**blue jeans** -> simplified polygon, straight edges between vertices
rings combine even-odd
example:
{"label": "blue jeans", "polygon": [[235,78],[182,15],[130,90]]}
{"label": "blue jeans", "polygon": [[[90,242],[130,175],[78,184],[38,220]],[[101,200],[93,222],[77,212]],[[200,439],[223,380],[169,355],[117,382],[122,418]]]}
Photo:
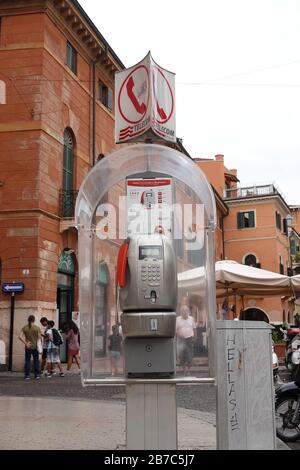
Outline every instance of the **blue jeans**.
{"label": "blue jeans", "polygon": [[30,377],[30,369],[31,359],[31,355],[33,356],[34,366],[34,371],[35,377],[39,376],[40,374],[40,370],[39,357],[38,350],[29,349],[25,349],[25,377]]}

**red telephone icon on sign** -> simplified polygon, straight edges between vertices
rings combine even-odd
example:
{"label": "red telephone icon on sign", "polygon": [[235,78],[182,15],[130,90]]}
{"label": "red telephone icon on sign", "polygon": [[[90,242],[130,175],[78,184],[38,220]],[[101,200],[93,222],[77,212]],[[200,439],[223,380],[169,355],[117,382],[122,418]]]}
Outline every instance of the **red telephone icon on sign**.
{"label": "red telephone icon on sign", "polygon": [[142,115],[146,113],[147,108],[144,102],[140,104],[136,96],[135,95],[133,90],[134,86],[134,81],[132,76],[131,76],[128,81],[126,85],[128,97],[129,97],[135,109],[138,113]]}
{"label": "red telephone icon on sign", "polygon": [[116,275],[117,281],[117,286],[121,288],[124,288],[126,283],[125,275],[126,271],[127,261],[127,255],[129,247],[129,243],[125,242],[120,248],[118,256],[117,265],[117,271]]}
{"label": "red telephone icon on sign", "polygon": [[159,106],[157,99],[156,100],[157,111],[162,120],[166,120],[167,119],[167,115],[165,113],[164,109]]}
{"label": "red telephone icon on sign", "polygon": [[163,108],[159,106],[157,97],[155,91],[156,87],[155,82],[155,76],[153,72],[153,88],[156,104],[157,111],[160,117],[163,121],[167,120],[167,116]]}

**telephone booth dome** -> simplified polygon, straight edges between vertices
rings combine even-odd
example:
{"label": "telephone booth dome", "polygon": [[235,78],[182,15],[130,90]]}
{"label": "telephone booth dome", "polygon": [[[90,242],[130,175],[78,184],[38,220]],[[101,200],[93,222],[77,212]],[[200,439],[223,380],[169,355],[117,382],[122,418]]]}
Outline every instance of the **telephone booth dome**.
{"label": "telephone booth dome", "polygon": [[[123,148],[100,160],[87,175],[80,188],[75,210],[78,233],[79,287],[82,380],[84,385],[108,383],[124,384],[128,381],[123,369],[122,346],[114,358],[111,352],[113,326],[117,325],[121,336],[120,309],[116,285],[118,252],[124,240],[146,230],[162,233],[172,241],[177,264],[178,294],[176,316],[180,317],[182,307],[187,306],[192,319],[193,341],[190,352],[191,357],[187,377],[183,365],[180,351],[176,348],[176,371],[174,377],[163,380],[172,381],[197,381],[214,379],[215,369],[215,317],[216,311],[214,259],[214,234],[216,222],[216,211],[214,194],[208,181],[203,173],[190,158],[177,151],[165,146],[150,144],[141,144]],[[157,282],[156,273],[150,273],[153,280]],[[137,215],[143,214],[143,219],[137,219]]]}

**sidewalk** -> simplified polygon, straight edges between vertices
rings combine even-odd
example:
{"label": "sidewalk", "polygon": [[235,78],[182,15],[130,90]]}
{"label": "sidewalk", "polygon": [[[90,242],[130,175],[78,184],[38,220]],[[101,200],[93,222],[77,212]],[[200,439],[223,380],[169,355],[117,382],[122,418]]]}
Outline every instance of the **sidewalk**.
{"label": "sidewalk", "polygon": [[[33,379],[32,385],[40,386],[49,383],[52,390],[60,384],[69,391],[68,398],[54,395],[50,398],[47,393],[34,397],[27,393],[27,397],[23,396],[24,386],[23,373],[1,373],[0,377],[15,377],[18,381],[12,387],[18,386],[20,397],[0,396],[0,450],[10,450],[25,449],[29,450],[44,449],[46,441],[48,450],[69,450],[83,449],[107,450],[126,450],[125,437],[125,416],[126,410],[125,397],[125,391],[120,393],[120,389],[116,389],[109,393],[108,399],[101,398],[96,400],[86,397],[75,398],[71,391],[70,384],[63,379],[41,379],[43,383],[36,383]],[[178,450],[216,450],[216,419],[215,412],[207,412],[178,407]],[[277,438],[277,450],[290,450],[288,446]],[[70,375],[78,375],[78,371],[74,369]],[[12,390],[7,389],[4,393],[8,395]]]}
{"label": "sidewalk", "polygon": [[[93,401],[73,399],[5,397],[0,397],[0,421],[6,425],[0,425],[0,450],[43,450],[47,442],[47,450],[125,450],[125,411],[126,405],[122,403]],[[178,450],[216,450],[215,414],[178,408]],[[277,439],[277,450],[290,450],[284,443]]]}
{"label": "sidewalk", "polygon": [[[0,421],[6,425],[0,425],[0,450],[18,450],[22,449],[31,450],[45,449],[45,443],[48,450],[125,450],[125,403],[85,401],[68,399],[5,397],[0,397]],[[215,419],[214,414],[178,408],[178,436],[179,450],[216,450],[216,436]]]}

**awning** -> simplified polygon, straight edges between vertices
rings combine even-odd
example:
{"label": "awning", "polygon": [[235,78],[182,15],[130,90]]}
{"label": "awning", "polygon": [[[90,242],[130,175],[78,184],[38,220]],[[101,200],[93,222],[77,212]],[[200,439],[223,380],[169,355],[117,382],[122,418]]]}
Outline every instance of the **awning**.
{"label": "awning", "polygon": [[[287,276],[238,263],[232,260],[217,261],[215,265],[215,270],[217,297],[228,295],[238,295],[265,296],[288,295],[292,293],[290,278]],[[205,293],[206,279],[204,267],[200,267],[178,274],[178,285],[179,289],[183,289],[191,293],[197,293],[200,295]],[[300,275],[299,277],[299,290],[300,288]]]}

